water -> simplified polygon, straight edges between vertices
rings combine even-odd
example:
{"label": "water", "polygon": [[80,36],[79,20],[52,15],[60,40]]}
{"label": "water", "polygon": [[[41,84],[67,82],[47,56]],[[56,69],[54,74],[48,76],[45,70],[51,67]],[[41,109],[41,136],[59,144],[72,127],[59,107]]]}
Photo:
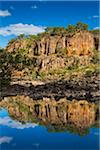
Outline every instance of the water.
{"label": "water", "polygon": [[81,136],[76,133],[71,133],[67,131],[58,131],[54,132],[54,130],[50,131],[49,128],[50,127],[40,126],[39,124],[33,123],[29,123],[23,124],[17,121],[15,121],[10,117],[8,112],[4,109],[1,109],[0,112],[0,142],[1,150],[43,150],[82,150],[99,150],[99,128],[90,128],[87,134],[82,136]]}

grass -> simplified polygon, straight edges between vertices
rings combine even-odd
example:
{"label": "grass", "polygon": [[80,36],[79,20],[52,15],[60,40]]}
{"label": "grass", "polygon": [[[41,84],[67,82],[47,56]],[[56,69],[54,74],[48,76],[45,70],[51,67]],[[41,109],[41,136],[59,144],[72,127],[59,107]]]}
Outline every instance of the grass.
{"label": "grass", "polygon": [[31,73],[32,77],[33,80],[36,79],[37,75],[36,71],[32,71],[32,75]]}
{"label": "grass", "polygon": [[76,74],[76,75],[81,73],[82,74],[86,74],[87,76],[91,76],[94,72],[99,71],[99,65],[97,64],[90,64],[87,66],[79,66],[71,68],[67,67],[66,67],[62,69],[55,69],[49,70],[48,75],[53,76],[57,75],[59,77],[65,77],[66,75],[66,74],[70,76],[74,74]]}
{"label": "grass", "polygon": [[46,78],[47,74],[44,72],[39,72],[39,75],[42,80],[44,80]]}

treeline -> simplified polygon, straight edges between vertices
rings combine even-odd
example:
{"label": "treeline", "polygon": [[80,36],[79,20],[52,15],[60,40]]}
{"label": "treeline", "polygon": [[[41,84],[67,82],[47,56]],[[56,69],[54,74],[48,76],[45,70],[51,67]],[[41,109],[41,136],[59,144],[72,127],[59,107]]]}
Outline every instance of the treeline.
{"label": "treeline", "polygon": [[[80,22],[78,22],[74,25],[70,24],[65,28],[66,27],[47,27],[45,30],[45,32],[35,35],[31,35],[19,34],[21,35],[17,36],[17,39],[31,39],[29,40],[33,39],[37,41],[39,41],[41,38],[42,37],[46,35],[52,35],[50,36],[57,35],[68,36],[72,36],[74,34],[79,31],[88,30],[88,25],[88,24]],[[99,29],[95,29],[97,30],[89,30],[89,31],[95,35],[98,35],[99,33]],[[11,39],[9,43],[9,44],[13,43],[16,39],[15,37],[15,39]]]}
{"label": "treeline", "polygon": [[45,31],[45,33],[48,33],[52,35],[55,34],[53,35],[58,34],[56,35],[61,34],[66,34],[73,33],[77,31],[84,30],[88,30],[88,24],[82,23],[83,22],[79,22],[75,25],[71,25],[71,24],[66,27],[67,28],[61,27],[47,27]]}
{"label": "treeline", "polygon": [[[23,71],[28,70],[25,72],[29,73],[30,76],[30,71],[32,75],[32,71],[33,73],[37,63],[37,58],[33,57],[32,58],[28,57],[28,50],[22,49],[20,49],[15,52],[9,53],[11,52],[6,51],[6,49],[4,49],[0,48],[0,90],[1,92],[3,88],[8,86],[9,85],[11,81],[11,77],[13,72],[13,70],[21,71],[25,70]],[[35,71],[35,75],[36,77],[36,73]]]}
{"label": "treeline", "polygon": [[[33,71],[34,73],[34,68],[36,68],[37,60],[37,58],[33,57],[32,58],[28,57],[28,49],[20,49],[14,52],[10,53],[5,50],[7,49],[4,49],[0,48],[0,88],[1,88],[5,85],[9,84],[11,79],[11,72],[13,68],[16,70],[21,71],[26,68]],[[17,37],[17,39],[30,39],[28,40],[33,41],[34,38],[36,41],[41,39],[41,36],[48,35],[69,35],[73,34],[78,31],[83,30],[88,30],[88,25],[81,22],[79,22],[75,25],[68,25],[66,28],[62,27],[47,27],[45,30],[45,32],[37,35],[26,35],[22,34]],[[96,64],[97,62],[97,53],[96,53],[93,59],[93,62],[94,60]],[[93,30],[92,33],[97,35],[99,32],[99,30]],[[12,42],[16,41],[16,38],[9,41],[8,45],[14,43]],[[33,75],[34,77],[34,74]]]}

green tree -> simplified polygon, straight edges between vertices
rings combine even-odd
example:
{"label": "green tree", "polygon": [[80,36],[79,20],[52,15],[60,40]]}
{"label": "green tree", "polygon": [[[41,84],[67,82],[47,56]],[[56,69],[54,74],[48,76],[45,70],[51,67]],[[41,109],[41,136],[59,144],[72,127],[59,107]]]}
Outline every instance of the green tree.
{"label": "green tree", "polygon": [[25,34],[20,34],[18,37],[18,39],[22,39],[26,37]]}
{"label": "green tree", "polygon": [[8,45],[14,43],[16,39],[11,39],[8,44]]}
{"label": "green tree", "polygon": [[9,62],[10,56],[9,58],[9,53],[8,53],[4,50],[2,51],[0,51],[0,90],[1,92],[2,88],[10,84],[11,78],[11,68],[12,70],[10,63]]}
{"label": "green tree", "polygon": [[65,28],[63,27],[47,27],[45,30],[45,32],[51,35],[59,35],[67,33],[66,32]]}
{"label": "green tree", "polygon": [[88,30],[88,25],[84,23],[80,22],[79,21],[76,25],[76,29],[79,30]]}
{"label": "green tree", "polygon": [[68,25],[67,29],[66,29],[68,33],[73,33],[77,30],[76,29],[74,25]]}

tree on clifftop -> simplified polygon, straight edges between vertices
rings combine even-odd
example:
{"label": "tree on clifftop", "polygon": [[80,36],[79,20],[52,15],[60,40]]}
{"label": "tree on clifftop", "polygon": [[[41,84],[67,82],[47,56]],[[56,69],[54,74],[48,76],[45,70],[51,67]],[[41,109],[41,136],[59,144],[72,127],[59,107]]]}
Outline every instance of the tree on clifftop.
{"label": "tree on clifftop", "polygon": [[78,22],[76,25],[76,31],[77,29],[82,30],[88,30],[88,24],[82,23],[83,22]]}
{"label": "tree on clifftop", "polygon": [[66,32],[65,28],[63,27],[47,27],[45,30],[45,32],[50,34],[53,35],[59,35],[67,33]]}

